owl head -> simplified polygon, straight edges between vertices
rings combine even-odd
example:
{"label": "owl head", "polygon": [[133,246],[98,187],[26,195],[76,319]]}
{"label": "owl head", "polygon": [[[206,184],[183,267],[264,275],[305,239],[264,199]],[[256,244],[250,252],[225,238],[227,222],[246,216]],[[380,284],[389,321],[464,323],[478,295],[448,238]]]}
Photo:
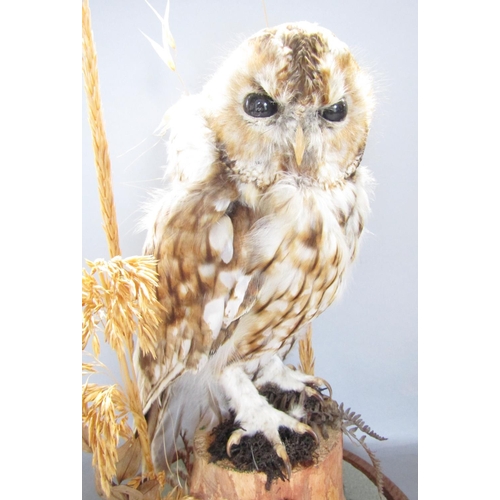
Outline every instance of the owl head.
{"label": "owl head", "polygon": [[346,45],[329,31],[311,23],[299,22],[262,30],[243,43],[225,62],[203,89],[204,113],[223,157],[233,171],[246,182],[268,185],[280,174],[295,174],[310,181],[328,185],[350,174],[358,165],[362,155],[372,113],[373,101],[370,79],[359,67]]}

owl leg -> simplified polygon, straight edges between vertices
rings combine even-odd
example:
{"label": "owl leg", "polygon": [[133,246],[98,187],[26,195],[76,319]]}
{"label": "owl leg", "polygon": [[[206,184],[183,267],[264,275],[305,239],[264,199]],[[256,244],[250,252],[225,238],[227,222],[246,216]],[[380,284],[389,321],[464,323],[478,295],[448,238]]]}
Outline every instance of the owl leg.
{"label": "owl leg", "polygon": [[280,428],[285,427],[298,434],[308,434],[318,441],[316,434],[309,425],[300,422],[293,417],[271,406],[265,398],[259,394],[257,389],[241,364],[233,364],[225,367],[221,375],[220,382],[228,400],[230,408],[235,414],[235,419],[240,427],[232,433],[227,442],[226,449],[227,453],[230,457],[232,448],[240,443],[243,437],[250,437],[260,433],[270,442],[277,456],[284,464],[283,472],[286,478],[290,478],[291,472],[291,464],[284,445],[279,434]]}

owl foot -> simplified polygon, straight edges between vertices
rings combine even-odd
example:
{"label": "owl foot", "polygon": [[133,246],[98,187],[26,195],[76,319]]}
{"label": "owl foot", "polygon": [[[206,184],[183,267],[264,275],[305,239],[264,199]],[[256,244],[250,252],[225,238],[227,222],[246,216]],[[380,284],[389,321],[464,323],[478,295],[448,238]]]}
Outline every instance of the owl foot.
{"label": "owl foot", "polygon": [[262,433],[272,446],[277,454],[283,461],[287,469],[289,462],[285,448],[280,437],[280,429],[287,429],[299,435],[308,434],[318,443],[318,439],[315,433],[309,425],[298,421],[294,418],[268,405],[262,407],[253,415],[246,415],[236,423],[241,427],[234,431],[229,438],[226,446],[226,450],[229,457],[232,455],[232,447],[239,445],[242,439],[247,436],[250,437],[258,433]]}
{"label": "owl foot", "polygon": [[259,367],[254,382],[254,384],[259,391],[268,384],[273,384],[279,387],[283,391],[292,391],[300,393],[305,391],[308,396],[317,398],[321,400],[323,396],[322,391],[328,389],[330,399],[332,395],[332,389],[329,383],[325,380],[321,378],[306,374],[292,367],[285,365],[279,356],[275,355],[263,367]]}
{"label": "owl foot", "polygon": [[[258,433],[252,436],[246,436],[246,432],[238,428],[230,437],[226,446],[226,451],[229,457],[232,458],[232,450],[233,446],[237,449],[235,453],[241,453],[240,444],[243,438],[247,437],[245,444],[250,447],[254,464],[256,470],[259,470],[259,466],[255,458],[254,451],[254,447],[262,447],[261,441],[263,437],[266,439],[263,433]],[[268,441],[280,461],[282,462],[277,464],[285,480],[290,480],[292,470],[292,466],[285,447],[281,441],[273,443],[268,440]],[[271,447],[267,446],[269,452]],[[264,442],[264,448],[266,447]]]}
{"label": "owl foot", "polygon": [[241,470],[260,470],[268,473],[268,482],[274,478],[289,479],[294,465],[303,461],[304,457],[299,448],[305,448],[308,452],[305,457],[306,461],[311,459],[313,450],[318,446],[318,439],[316,434],[310,426],[290,415],[274,407],[259,393],[242,366],[232,365],[225,368],[220,380],[229,403],[233,421],[232,427],[225,426],[225,436],[218,437],[219,447],[221,440],[225,437],[225,458],[229,457],[235,466]]}
{"label": "owl foot", "polygon": [[315,431],[317,435],[322,435],[326,440],[328,437],[328,429],[340,429],[340,412],[337,403],[328,396],[323,394],[315,387],[306,386],[301,393],[293,391],[284,391],[275,384],[270,383],[261,388],[259,392],[275,408],[310,426]]}
{"label": "owl foot", "polygon": [[[282,426],[280,427],[277,434],[278,438],[274,432],[266,436],[264,432],[260,431],[250,435],[235,422],[234,412],[229,419],[223,422],[212,431],[214,439],[209,449],[213,461],[229,457],[234,467],[239,470],[264,472],[267,476],[266,487],[269,491],[273,479],[290,480],[293,467],[299,463],[306,465],[313,463],[315,451],[318,445],[316,434],[306,425],[299,422],[294,423],[295,430]],[[223,453],[222,444],[227,439]]]}

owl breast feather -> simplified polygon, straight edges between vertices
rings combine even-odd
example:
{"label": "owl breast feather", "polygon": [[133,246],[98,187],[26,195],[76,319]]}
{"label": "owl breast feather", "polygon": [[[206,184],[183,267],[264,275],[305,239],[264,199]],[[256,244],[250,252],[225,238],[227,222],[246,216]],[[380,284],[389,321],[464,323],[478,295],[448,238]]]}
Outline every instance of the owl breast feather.
{"label": "owl breast feather", "polygon": [[233,342],[240,356],[248,356],[261,350],[275,352],[285,347],[299,330],[326,309],[338,294],[344,273],[355,254],[368,207],[367,197],[364,187],[364,171],[333,191],[297,184],[291,179],[276,184],[267,190],[256,207],[257,219],[243,239],[247,250],[244,275],[249,276],[259,276],[259,289],[251,308],[231,326]]}

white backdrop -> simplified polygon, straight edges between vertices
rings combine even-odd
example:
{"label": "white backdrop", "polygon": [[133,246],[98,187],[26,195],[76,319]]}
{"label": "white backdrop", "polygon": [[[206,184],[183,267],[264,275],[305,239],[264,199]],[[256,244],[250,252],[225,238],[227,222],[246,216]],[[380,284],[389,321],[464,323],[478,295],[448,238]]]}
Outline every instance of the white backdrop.
{"label": "white backdrop", "polygon": [[[377,181],[371,214],[357,260],[340,299],[314,323],[314,345],[316,357],[316,373],[331,382],[335,399],[356,410],[376,432],[390,438],[386,443],[369,442],[381,458],[385,473],[413,500],[417,498],[417,95],[417,0],[338,1],[332,0],[265,0],[269,25],[304,20],[318,23],[331,30],[351,47],[361,65],[370,69],[375,79],[378,103],[363,162],[370,167]],[[128,256],[140,254],[144,237],[136,228],[149,190],[159,187],[166,155],[164,142],[152,134],[166,109],[177,100],[183,91],[198,92],[226,54],[241,40],[266,26],[261,0],[220,0],[213,2],[198,0],[172,0],[170,22],[177,45],[175,58],[181,80],[165,66],[140,31],[161,43],[160,23],[144,1],[138,0],[91,0],[92,21],[97,50],[103,108],[110,149],[122,254]],[[89,129],[84,101],[83,118],[83,255],[85,259],[108,258],[108,253],[101,220]],[[91,478],[89,456],[83,455],[83,499],[96,499]],[[152,5],[162,14],[166,0],[151,0]],[[105,363],[114,366],[113,360],[104,359]]]}

